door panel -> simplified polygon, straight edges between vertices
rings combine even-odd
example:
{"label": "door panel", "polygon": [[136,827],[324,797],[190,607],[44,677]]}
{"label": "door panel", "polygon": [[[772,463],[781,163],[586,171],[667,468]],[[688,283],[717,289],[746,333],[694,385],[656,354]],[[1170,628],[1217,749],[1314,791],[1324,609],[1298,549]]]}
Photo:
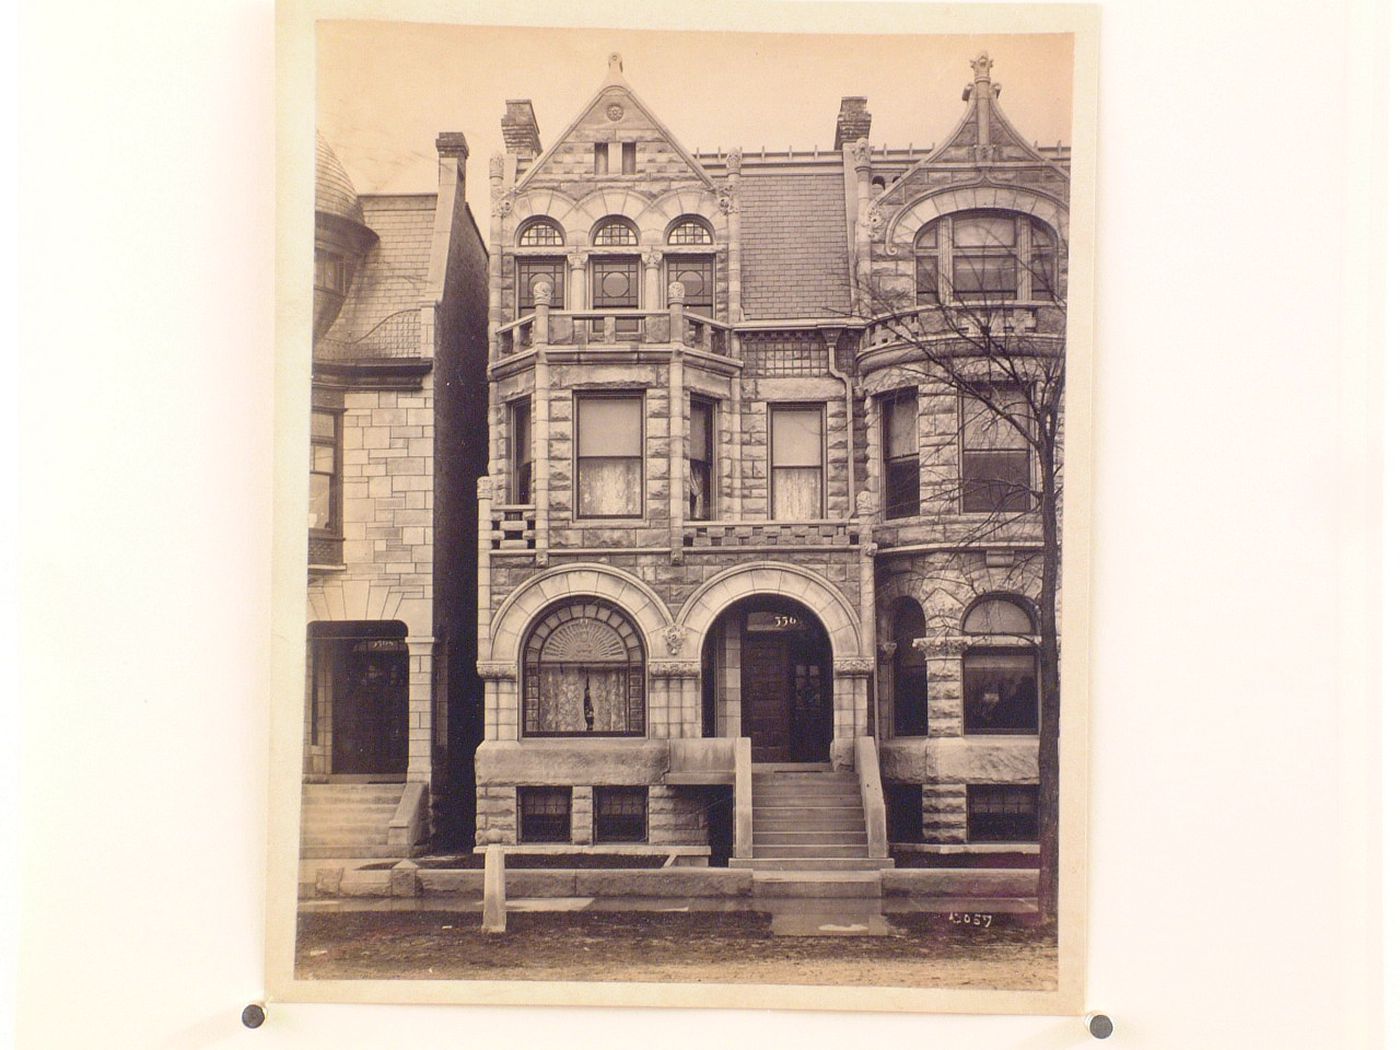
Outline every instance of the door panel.
{"label": "door panel", "polygon": [[406,646],[399,642],[372,640],[347,644],[341,651],[333,684],[333,772],[337,774],[403,774],[407,770],[408,656]]}
{"label": "door panel", "polygon": [[743,639],[742,710],[743,733],[752,739],[752,756],[754,762],[782,762],[791,760],[791,717],[790,700],[791,678],[788,665],[788,646],[784,638],[749,635]]}

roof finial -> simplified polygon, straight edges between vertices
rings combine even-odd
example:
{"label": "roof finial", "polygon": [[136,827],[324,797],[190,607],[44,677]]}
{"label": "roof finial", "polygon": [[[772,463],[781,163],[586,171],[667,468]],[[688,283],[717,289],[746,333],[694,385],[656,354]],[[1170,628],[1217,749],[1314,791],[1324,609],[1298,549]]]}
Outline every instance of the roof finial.
{"label": "roof finial", "polygon": [[974,71],[976,82],[990,81],[990,69],[994,63],[986,51],[982,51],[976,58],[971,60],[970,64]]}
{"label": "roof finial", "polygon": [[609,61],[609,75],[621,75],[623,71],[622,57],[619,52],[614,52],[609,54],[608,63]]}

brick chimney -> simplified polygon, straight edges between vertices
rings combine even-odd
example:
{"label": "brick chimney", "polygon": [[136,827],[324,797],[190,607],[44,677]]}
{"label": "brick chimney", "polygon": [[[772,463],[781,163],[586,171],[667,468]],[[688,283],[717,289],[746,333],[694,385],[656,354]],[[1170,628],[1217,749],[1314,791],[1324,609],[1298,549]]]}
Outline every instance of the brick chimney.
{"label": "brick chimney", "polygon": [[506,112],[501,122],[506,151],[531,160],[538,156],[542,151],[538,127],[531,100],[507,100],[506,105]]}
{"label": "brick chimney", "polygon": [[867,98],[855,96],[842,97],[836,125],[834,149],[839,150],[845,145],[863,138],[869,138],[872,118],[866,108]]}

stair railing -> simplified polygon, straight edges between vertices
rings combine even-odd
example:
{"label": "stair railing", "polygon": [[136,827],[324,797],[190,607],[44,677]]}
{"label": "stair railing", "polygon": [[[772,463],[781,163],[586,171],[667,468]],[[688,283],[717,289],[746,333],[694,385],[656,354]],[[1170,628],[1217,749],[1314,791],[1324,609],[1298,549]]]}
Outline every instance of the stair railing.
{"label": "stair railing", "polygon": [[734,805],[733,828],[733,857],[738,860],[751,860],[753,856],[753,798],[751,740],[746,737],[737,737],[734,741]]}
{"label": "stair railing", "polygon": [[886,814],[879,765],[879,756],[874,737],[862,736],[856,739],[855,757],[865,821],[868,846],[868,856],[877,860],[889,857],[886,826]]}

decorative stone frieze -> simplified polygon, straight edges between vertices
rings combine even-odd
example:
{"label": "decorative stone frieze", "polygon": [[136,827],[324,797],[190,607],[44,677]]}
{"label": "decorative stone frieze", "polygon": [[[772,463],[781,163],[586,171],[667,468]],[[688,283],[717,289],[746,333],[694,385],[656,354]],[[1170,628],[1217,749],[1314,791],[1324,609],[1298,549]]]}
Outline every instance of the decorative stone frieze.
{"label": "decorative stone frieze", "polygon": [[517,669],[514,663],[502,661],[478,661],[477,668],[479,675],[484,679],[502,681],[516,679]]}
{"label": "decorative stone frieze", "polygon": [[691,678],[698,677],[700,673],[700,665],[698,661],[672,660],[656,660],[647,665],[653,678]]}
{"label": "decorative stone frieze", "polygon": [[875,662],[873,658],[865,657],[846,657],[833,660],[833,670],[836,675],[854,676],[869,675],[875,671]]}
{"label": "decorative stone frieze", "polygon": [[948,636],[933,636],[914,639],[912,643],[912,647],[928,656],[960,656],[968,647],[972,640],[968,637],[961,635],[950,635]]}

